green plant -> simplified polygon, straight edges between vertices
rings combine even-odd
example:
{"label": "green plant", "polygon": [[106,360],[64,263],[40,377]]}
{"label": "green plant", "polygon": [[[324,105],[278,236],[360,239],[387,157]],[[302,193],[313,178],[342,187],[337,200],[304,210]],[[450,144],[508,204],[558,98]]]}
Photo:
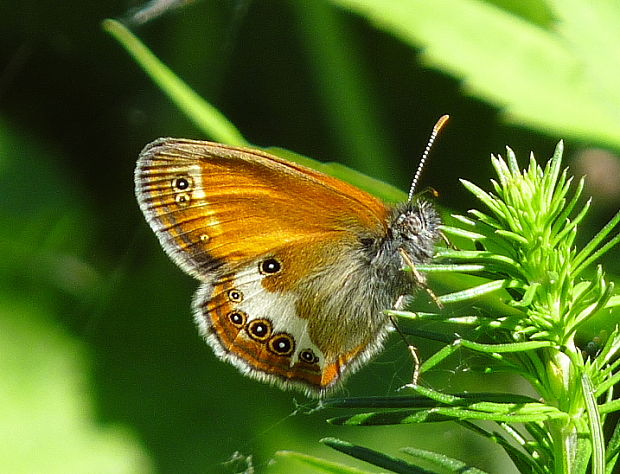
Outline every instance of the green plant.
{"label": "green plant", "polygon": [[[508,148],[507,159],[492,157],[498,179],[491,194],[464,180],[464,184],[484,205],[487,211],[471,210],[469,216],[455,216],[460,226],[446,226],[444,231],[479,248],[475,250],[442,250],[437,258],[451,263],[424,266],[417,269],[428,272],[463,272],[483,275],[488,281],[471,288],[441,296],[438,300],[447,305],[470,301],[491,293],[505,307],[479,312],[475,316],[459,317],[451,311],[442,314],[390,313],[404,320],[403,331],[421,336],[406,320],[440,320],[450,327],[434,337],[449,343],[421,366],[420,372],[424,373],[458,350],[474,351],[486,360],[479,369],[485,372],[505,372],[525,377],[540,397],[533,398],[511,393],[448,393],[435,391],[420,385],[406,386],[416,395],[376,398],[326,400],[320,407],[365,409],[357,414],[330,419],[332,424],[361,426],[424,423],[451,420],[502,446],[521,472],[586,472],[589,466],[595,473],[614,472],[620,446],[620,431],[617,425],[611,439],[605,442],[603,428],[610,413],[620,410],[620,404],[613,399],[615,386],[620,378],[620,329],[615,324],[595,354],[584,352],[575,344],[575,336],[591,318],[603,317],[620,304],[620,296],[613,296],[614,285],[606,280],[601,265],[591,271],[590,266],[620,240],[620,233],[613,234],[620,222],[620,212],[580,251],[575,246],[578,225],[587,213],[589,204],[576,213],[583,184],[582,179],[571,196],[571,179],[561,167],[563,147],[561,142],[544,169],[531,157],[528,168],[522,172],[513,153]],[[324,439],[325,443],[333,448],[395,472],[415,472],[420,466],[335,439]],[[452,472],[463,469],[464,463],[440,454],[412,448],[403,448],[405,454]],[[469,339],[448,335],[453,324],[469,327]],[[499,429],[479,426],[480,421],[494,422]]]}

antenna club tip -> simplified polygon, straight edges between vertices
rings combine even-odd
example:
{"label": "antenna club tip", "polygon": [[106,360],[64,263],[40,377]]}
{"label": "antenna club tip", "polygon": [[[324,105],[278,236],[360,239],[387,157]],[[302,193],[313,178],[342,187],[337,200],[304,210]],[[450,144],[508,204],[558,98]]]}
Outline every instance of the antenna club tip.
{"label": "antenna club tip", "polygon": [[434,132],[439,132],[443,127],[449,119],[451,117],[447,114],[443,114],[438,120],[433,128]]}
{"label": "antenna club tip", "polygon": [[433,128],[432,132],[422,156],[411,185],[408,198],[408,201],[412,201],[417,184],[423,167],[428,156],[435,139],[441,129],[448,120],[450,116],[446,114],[441,116]]}

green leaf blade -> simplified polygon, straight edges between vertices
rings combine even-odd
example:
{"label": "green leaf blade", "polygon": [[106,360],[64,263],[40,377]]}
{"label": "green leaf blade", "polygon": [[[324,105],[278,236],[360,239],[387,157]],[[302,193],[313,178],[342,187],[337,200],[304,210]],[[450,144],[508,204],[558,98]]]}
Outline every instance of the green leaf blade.
{"label": "green leaf blade", "polygon": [[234,125],[218,110],[201,97],[179,78],[165,65],[135,36],[122,23],[107,18],[102,24],[104,30],[114,37],[127,51],[147,74],[173,102],[176,106],[186,114],[205,135],[216,141],[232,145],[244,146],[248,144],[246,140]]}
{"label": "green leaf blade", "polygon": [[366,462],[385,469],[388,469],[393,472],[405,474],[430,474],[432,472],[398,458],[393,457],[380,452],[376,451],[341,440],[334,438],[323,438],[321,442],[334,449]]}
{"label": "green leaf blade", "polygon": [[[559,32],[529,22],[489,3],[472,0],[392,0],[381,2],[370,0],[330,0],[335,4],[360,15],[413,47],[423,49],[423,59],[430,65],[464,81],[467,92],[491,103],[504,110],[507,120],[547,133],[554,133],[579,139],[592,140],[620,149],[620,101],[615,84],[620,74],[620,61],[611,63],[605,52],[611,48],[601,46],[601,39],[606,37],[609,46],[617,36],[617,7],[609,2],[578,2],[574,0],[568,5],[558,1],[556,5],[565,28]],[[595,16],[602,22],[597,26],[603,30],[593,37],[585,27],[575,27],[585,12],[590,17]],[[576,33],[589,35],[590,41],[580,46],[574,45],[584,39]],[[587,26],[598,25],[593,20]],[[596,58],[587,60],[588,55]]]}

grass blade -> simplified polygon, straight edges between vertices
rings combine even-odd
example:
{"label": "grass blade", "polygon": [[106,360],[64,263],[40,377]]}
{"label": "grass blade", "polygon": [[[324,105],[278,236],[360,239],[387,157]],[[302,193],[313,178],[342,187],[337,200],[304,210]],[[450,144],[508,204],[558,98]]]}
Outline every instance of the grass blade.
{"label": "grass blade", "polygon": [[323,438],[321,442],[334,449],[361,460],[396,473],[409,474],[429,474],[432,472],[400,459],[363,447],[356,445],[334,438]]}
{"label": "grass blade", "polygon": [[107,19],[102,22],[103,29],[115,38],[127,51],[147,74],[172,101],[208,137],[216,141],[232,145],[247,145],[247,142],[236,127],[218,110],[202,98],[183,81],[179,78],[165,65],[128,29],[121,23],[115,20]]}

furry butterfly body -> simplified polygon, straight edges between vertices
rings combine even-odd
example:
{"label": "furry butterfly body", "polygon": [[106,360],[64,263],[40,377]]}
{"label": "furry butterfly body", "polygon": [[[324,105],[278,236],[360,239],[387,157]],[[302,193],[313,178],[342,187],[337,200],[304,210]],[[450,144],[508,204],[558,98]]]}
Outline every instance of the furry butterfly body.
{"label": "furry butterfly body", "polygon": [[364,191],[335,178],[254,149],[233,147],[209,142],[166,138],[147,145],[140,155],[135,174],[136,193],[141,209],[165,250],[180,267],[201,282],[192,304],[198,328],[219,357],[234,364],[244,373],[257,379],[321,395],[333,388],[381,349],[390,320],[382,311],[393,307],[400,296],[410,294],[417,284],[411,273],[402,271],[405,266],[430,261],[439,235],[439,217],[428,201],[415,200],[391,207]]}

